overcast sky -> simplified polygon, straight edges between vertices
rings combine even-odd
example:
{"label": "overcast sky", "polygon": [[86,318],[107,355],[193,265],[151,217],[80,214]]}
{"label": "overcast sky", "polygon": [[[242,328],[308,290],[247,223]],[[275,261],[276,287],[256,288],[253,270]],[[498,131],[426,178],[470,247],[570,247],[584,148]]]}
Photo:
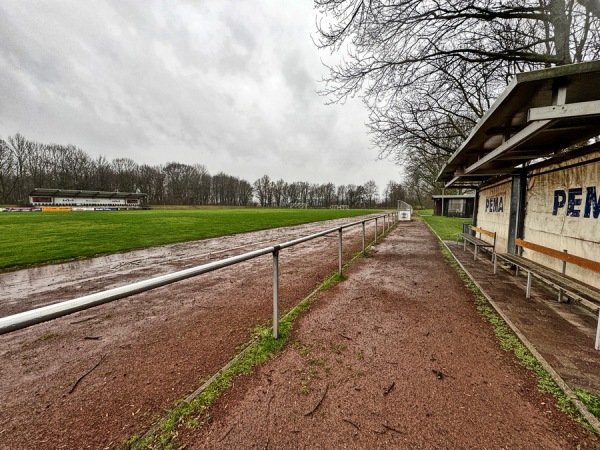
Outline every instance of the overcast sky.
{"label": "overcast sky", "polygon": [[307,181],[315,183],[362,184],[373,178],[381,189],[390,180],[400,181],[399,168],[390,161],[377,161],[378,150],[371,148],[364,124],[368,115],[358,99],[342,105],[325,105],[325,99],[316,93],[325,70],[320,62],[329,52],[319,52],[310,38],[315,32],[315,13],[309,0],[198,1],[2,0],[0,4],[0,139],[19,132],[28,139],[45,143],[73,144],[94,157],[130,157],[138,163],[157,165],[173,161],[191,164],[204,164],[213,175],[221,171],[252,182],[264,174],[287,181]]}

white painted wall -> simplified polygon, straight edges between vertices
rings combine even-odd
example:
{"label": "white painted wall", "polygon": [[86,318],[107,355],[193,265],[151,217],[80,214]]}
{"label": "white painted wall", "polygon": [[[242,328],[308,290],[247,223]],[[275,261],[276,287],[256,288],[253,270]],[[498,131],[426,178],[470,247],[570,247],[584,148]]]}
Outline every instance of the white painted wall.
{"label": "white painted wall", "polygon": [[[509,178],[491,186],[481,189],[479,193],[477,220],[477,226],[484,229],[492,232],[496,232],[496,252],[507,252],[510,209],[511,187],[511,179]],[[481,239],[491,242],[493,239],[483,235]]]}
{"label": "white painted wall", "polygon": [[[600,151],[591,154],[533,171],[528,176],[526,210],[523,236],[525,240],[558,250],[566,250],[572,254],[596,261],[600,261],[600,161],[591,161],[600,158]],[[567,265],[567,274],[596,287],[600,288],[600,274],[572,265]],[[524,250],[524,256],[559,271],[562,269],[562,262],[536,252]]]}

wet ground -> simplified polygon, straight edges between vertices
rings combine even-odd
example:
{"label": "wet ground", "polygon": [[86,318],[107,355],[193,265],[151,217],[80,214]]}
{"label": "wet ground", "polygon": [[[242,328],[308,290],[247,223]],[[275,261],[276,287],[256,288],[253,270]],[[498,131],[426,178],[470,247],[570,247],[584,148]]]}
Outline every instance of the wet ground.
{"label": "wet ground", "polygon": [[[272,308],[272,257],[268,255],[244,263],[0,336],[0,449],[102,448],[120,443],[137,433],[142,433],[177,400],[186,397],[200,385],[200,381],[218,371],[250,337],[253,328],[270,320]],[[350,218],[167,246],[21,271],[0,274],[0,315],[4,316],[43,305],[198,265],[311,234],[359,220]],[[336,233],[280,251],[280,312],[298,303],[338,267],[338,237]],[[362,248],[362,227],[344,230],[344,261]],[[367,240],[374,240],[375,224],[371,221],[367,226]],[[379,219],[379,234],[383,225]]]}
{"label": "wet ground", "polygon": [[498,273],[494,275],[490,252],[479,253],[477,261],[473,260],[473,251],[463,251],[463,243],[445,242],[463,267],[486,295],[532,346],[572,389],[583,388],[593,393],[600,393],[600,352],[594,348],[598,316],[575,301],[564,303],[557,302],[558,292],[541,283],[533,283],[531,299],[525,298],[526,288],[526,278],[522,272],[521,276],[514,276],[514,270],[499,265]]}
{"label": "wet ground", "polygon": [[[349,269],[348,279],[323,294],[312,309],[298,321],[292,342],[279,358],[257,369],[253,375],[241,378],[211,409],[211,422],[200,429],[180,429],[178,442],[189,448],[562,448],[596,448],[600,441],[554,407],[554,399],[537,391],[533,374],[521,367],[513,356],[499,348],[490,326],[476,313],[471,294],[439,252],[438,242],[421,221],[399,223],[388,237]],[[184,398],[235,355],[240,344],[246,342],[254,325],[268,322],[271,312],[271,257],[266,257],[5,335],[0,337],[0,449],[112,448],[135,434],[144,433],[153,421],[177,400]],[[172,246],[148,251],[31,270],[28,274],[15,272],[0,275],[0,287],[16,293],[0,304],[1,315],[18,311],[24,305],[42,305],[102,287],[109,287],[248,251],[334,226],[321,224]],[[330,236],[281,252],[281,310],[285,310],[306,296],[326,276],[337,269],[337,236]],[[512,291],[506,303],[521,314],[523,329],[536,324],[524,309],[517,291]],[[345,235],[345,260],[362,247],[360,229]],[[565,322],[587,331],[589,321],[571,318]],[[553,330],[543,327],[545,318],[555,313],[541,312],[538,326],[551,337]],[[570,341],[565,323],[558,336]],[[579,336],[586,348],[589,330]],[[37,285],[27,294],[23,282]],[[84,274],[77,282],[71,279],[74,273]],[[485,262],[473,266],[485,271]]]}
{"label": "wet ground", "polygon": [[476,312],[472,294],[440,253],[437,240],[421,221],[400,224],[368,257],[360,260],[347,272],[348,279],[321,295],[315,306],[297,322],[292,342],[277,359],[258,368],[253,375],[241,378],[212,408],[210,421],[199,429],[179,429],[179,442],[187,448],[201,449],[257,448],[390,448],[495,448],[594,449],[600,442],[597,436],[588,432],[555,408],[553,398],[538,392],[534,375],[519,365],[514,355],[500,349],[490,325]]}

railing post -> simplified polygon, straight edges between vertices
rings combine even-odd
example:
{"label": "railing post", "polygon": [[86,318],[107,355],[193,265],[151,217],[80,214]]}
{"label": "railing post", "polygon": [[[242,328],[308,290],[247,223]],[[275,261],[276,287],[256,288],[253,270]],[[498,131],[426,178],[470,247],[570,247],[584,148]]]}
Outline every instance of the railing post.
{"label": "railing post", "polygon": [[374,242],[377,243],[378,226],[378,220],[379,219],[375,218],[375,237]]}
{"label": "railing post", "polygon": [[279,246],[275,246],[273,253],[273,338],[278,340],[278,302],[279,280],[278,257],[280,249]]}
{"label": "railing post", "polygon": [[362,249],[363,257],[365,254],[365,221],[363,221],[362,224]]}
{"label": "railing post", "polygon": [[383,216],[383,221],[382,234],[384,234],[386,230],[386,215]]}
{"label": "railing post", "polygon": [[342,277],[342,239],[343,229],[340,227],[338,231],[339,233],[339,249],[338,262],[339,268],[338,272],[340,277]]}

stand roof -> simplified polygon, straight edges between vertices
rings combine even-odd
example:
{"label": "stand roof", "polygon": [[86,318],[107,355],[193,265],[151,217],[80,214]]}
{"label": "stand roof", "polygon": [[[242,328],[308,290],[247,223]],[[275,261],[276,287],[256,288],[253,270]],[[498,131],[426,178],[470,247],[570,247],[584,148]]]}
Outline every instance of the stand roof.
{"label": "stand roof", "polygon": [[591,62],[567,65],[518,74],[473,129],[465,142],[450,158],[438,176],[438,181],[446,182],[446,187],[474,187],[494,177],[510,174],[519,166],[538,158],[551,156],[562,150],[600,135],[600,60]]}

